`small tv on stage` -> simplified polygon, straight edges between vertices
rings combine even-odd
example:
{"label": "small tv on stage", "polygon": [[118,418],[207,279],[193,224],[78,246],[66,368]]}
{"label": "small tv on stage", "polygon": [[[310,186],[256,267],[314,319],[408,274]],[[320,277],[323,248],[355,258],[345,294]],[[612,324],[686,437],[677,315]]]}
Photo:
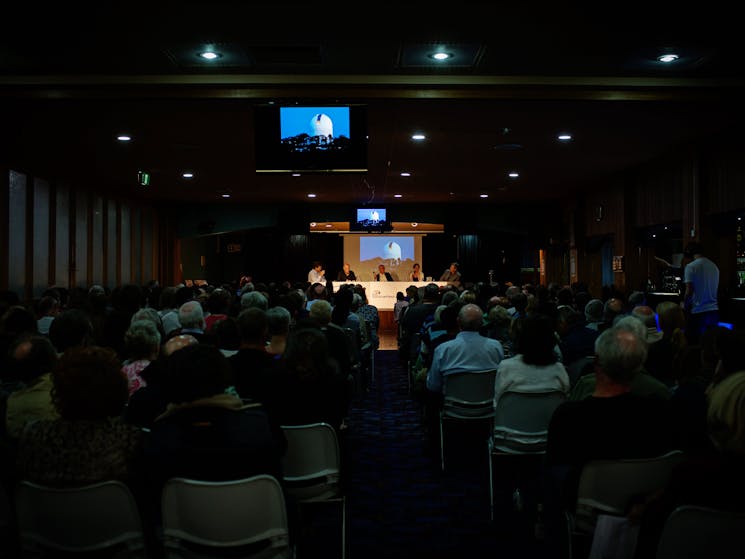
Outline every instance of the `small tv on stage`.
{"label": "small tv on stage", "polygon": [[268,105],[254,107],[256,173],[287,173],[291,172],[336,173],[367,173],[367,114],[365,105],[302,105],[283,106]]}
{"label": "small tv on stage", "polygon": [[354,217],[351,224],[351,230],[366,231],[383,231],[389,228],[389,221],[386,208],[379,208],[356,208]]}

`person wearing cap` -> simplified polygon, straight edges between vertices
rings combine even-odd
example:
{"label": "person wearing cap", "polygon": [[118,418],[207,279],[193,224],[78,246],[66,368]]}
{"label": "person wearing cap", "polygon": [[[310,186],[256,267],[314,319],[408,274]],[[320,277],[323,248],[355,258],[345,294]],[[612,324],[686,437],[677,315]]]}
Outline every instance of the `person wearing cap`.
{"label": "person wearing cap", "polygon": [[685,267],[684,274],[685,293],[683,306],[688,314],[688,327],[686,331],[686,336],[690,344],[695,344],[701,335],[707,328],[718,325],[719,319],[719,313],[717,292],[719,285],[719,269],[716,264],[704,255],[704,248],[700,243],[690,242],[684,251],[684,257],[692,259]]}

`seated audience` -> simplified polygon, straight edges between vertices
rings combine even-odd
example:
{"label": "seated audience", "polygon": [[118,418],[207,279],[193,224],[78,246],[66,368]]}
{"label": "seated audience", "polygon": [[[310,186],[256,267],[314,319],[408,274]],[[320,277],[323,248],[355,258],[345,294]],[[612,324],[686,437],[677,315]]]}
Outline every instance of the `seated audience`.
{"label": "seated audience", "polygon": [[666,519],[676,507],[684,505],[697,505],[716,509],[745,512],[745,478],[742,474],[745,464],[745,370],[728,375],[708,393],[707,432],[713,444],[707,452],[686,455],[686,460],[674,468],[665,489],[633,512],[632,519],[641,516],[641,524],[635,557],[639,559],[654,559],[660,535]]}
{"label": "seated audience", "polygon": [[19,437],[17,462],[19,477],[45,485],[54,486],[84,485],[106,480],[126,481],[136,476],[135,463],[140,451],[142,433],[140,429],[121,420],[128,397],[127,380],[121,369],[121,362],[114,350],[95,346],[70,348],[60,357],[52,371],[52,401],[59,415],[59,419],[43,419],[28,424]]}
{"label": "seated audience", "polygon": [[144,466],[150,494],[155,499],[159,499],[163,483],[171,477],[183,477],[212,481],[240,479],[260,474],[268,474],[281,479],[280,459],[287,445],[280,430],[273,430],[263,409],[256,405],[245,405],[237,395],[226,392],[231,383],[231,370],[228,361],[215,346],[203,344],[193,344],[176,351],[168,358],[166,395],[169,403],[165,411],[154,422],[143,444]]}
{"label": "seated audience", "polygon": [[596,341],[595,387],[591,396],[583,400],[565,402],[554,411],[549,427],[545,461],[546,469],[544,503],[548,543],[556,549],[565,549],[566,526],[562,510],[573,510],[576,503],[577,484],[584,464],[593,459],[638,458],[659,456],[676,448],[677,437],[668,400],[653,396],[641,396],[632,392],[632,379],[640,374],[647,352],[644,328],[637,319],[628,316],[626,324],[623,320],[604,331]]}
{"label": "seated audience", "polygon": [[266,351],[267,331],[267,322],[266,311],[257,307],[243,309],[237,318],[241,339],[240,347],[234,355],[227,359],[232,371],[232,382],[240,397],[246,401],[264,402],[273,381],[272,368],[273,356]]}
{"label": "seated audience", "polygon": [[537,392],[558,391],[568,393],[570,386],[569,377],[562,363],[558,362],[554,347],[556,343],[553,322],[548,316],[535,315],[523,319],[516,343],[516,354],[512,357],[501,361],[498,366],[495,384],[494,404],[498,405],[499,399],[504,392],[511,391],[532,393]]}
{"label": "seated audience", "polygon": [[285,351],[279,361],[277,390],[274,396],[273,409],[277,409],[277,419],[283,425],[294,425],[321,422],[329,423],[339,432],[348,414],[351,398],[352,380],[350,375],[341,370],[329,351],[329,343],[321,330],[313,327],[299,327],[290,333]]}
{"label": "seated audience", "polygon": [[39,419],[56,419],[58,414],[51,397],[52,381],[51,372],[57,361],[57,354],[53,345],[46,336],[28,335],[19,337],[10,354],[10,365],[13,370],[13,376],[20,381],[21,386],[9,394],[5,403],[5,435],[12,440],[17,440],[27,423]]}
{"label": "seated audience", "polygon": [[130,396],[147,383],[141,376],[141,371],[159,356],[161,344],[161,335],[153,321],[145,319],[133,321],[125,334],[125,353],[126,357],[122,369],[128,378],[128,390]]}
{"label": "seated audience", "polygon": [[168,358],[175,352],[185,347],[199,343],[196,338],[187,334],[182,335],[176,335],[167,340],[162,349],[158,358],[147,365],[139,374],[146,383],[130,396],[124,414],[125,422],[145,428],[149,428],[157,417],[165,411],[168,401],[166,392],[167,384],[167,377],[166,373]]}

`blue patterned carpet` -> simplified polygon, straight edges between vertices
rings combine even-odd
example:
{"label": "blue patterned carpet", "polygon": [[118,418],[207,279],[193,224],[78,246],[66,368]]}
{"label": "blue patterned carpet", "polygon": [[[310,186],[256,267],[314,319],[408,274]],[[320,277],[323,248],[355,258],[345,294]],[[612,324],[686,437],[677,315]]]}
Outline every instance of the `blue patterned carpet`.
{"label": "blue patterned carpet", "polygon": [[358,398],[353,407],[345,447],[345,454],[348,478],[347,503],[347,558],[395,558],[518,557],[523,558],[541,556],[540,547],[533,539],[533,523],[525,514],[513,513],[511,483],[506,473],[497,473],[497,503],[494,522],[490,520],[487,452],[484,432],[474,433],[474,426],[452,425],[445,435],[447,471],[441,472],[438,447],[429,446],[420,403],[409,393],[406,370],[394,349],[377,351],[375,383],[368,392]]}

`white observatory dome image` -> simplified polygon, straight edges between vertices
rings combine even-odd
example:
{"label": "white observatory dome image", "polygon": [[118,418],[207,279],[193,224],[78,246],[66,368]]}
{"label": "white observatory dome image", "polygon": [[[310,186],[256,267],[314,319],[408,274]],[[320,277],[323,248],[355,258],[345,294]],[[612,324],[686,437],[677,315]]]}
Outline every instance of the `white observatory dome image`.
{"label": "white observatory dome image", "polygon": [[329,116],[323,113],[317,113],[312,118],[310,124],[311,136],[316,136],[333,137],[333,122]]}

